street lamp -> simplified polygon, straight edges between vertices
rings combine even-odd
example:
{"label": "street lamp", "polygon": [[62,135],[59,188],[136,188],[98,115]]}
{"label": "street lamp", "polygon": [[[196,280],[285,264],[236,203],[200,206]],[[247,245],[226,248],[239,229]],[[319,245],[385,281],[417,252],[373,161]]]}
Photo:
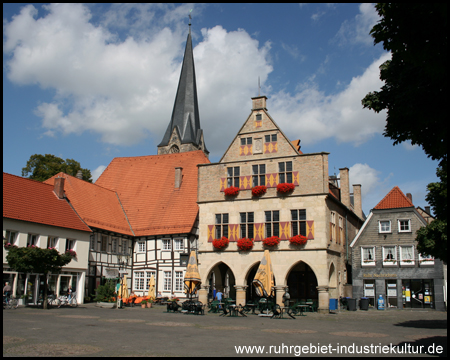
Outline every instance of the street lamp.
{"label": "street lamp", "polygon": [[[128,253],[118,253],[117,256],[117,262],[119,266],[120,289],[120,294],[121,293],[123,298],[123,288],[122,290],[123,284],[123,275],[127,273],[127,271],[121,269],[127,267],[130,256],[131,255]],[[119,297],[117,295],[117,309],[121,308]]]}

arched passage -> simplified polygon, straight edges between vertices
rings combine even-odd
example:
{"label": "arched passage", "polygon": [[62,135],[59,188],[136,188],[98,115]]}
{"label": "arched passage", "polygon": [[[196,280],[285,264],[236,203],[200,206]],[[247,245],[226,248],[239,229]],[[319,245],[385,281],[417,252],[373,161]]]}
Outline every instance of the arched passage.
{"label": "arched passage", "polygon": [[222,291],[225,297],[230,297],[234,299],[236,298],[236,292],[235,287],[236,283],[234,274],[228,265],[222,262],[219,262],[212,268],[208,275],[207,280],[208,278],[209,291],[208,298],[213,299],[215,293],[214,290],[218,291],[218,290]]}
{"label": "arched passage", "polygon": [[[251,267],[247,273],[246,279],[246,283],[245,284],[247,285],[246,292],[246,302],[251,301],[253,302],[259,299],[259,296],[257,295],[253,285],[253,281],[255,277],[257,271],[260,264],[260,262],[257,262]],[[274,275],[274,287],[276,284],[276,280]]]}
{"label": "arched passage", "polygon": [[309,265],[302,261],[300,261],[292,267],[287,276],[287,286],[289,287],[289,291],[291,299],[295,301],[300,300],[308,300],[306,299],[318,300],[318,292],[317,288],[318,284],[316,275]]}

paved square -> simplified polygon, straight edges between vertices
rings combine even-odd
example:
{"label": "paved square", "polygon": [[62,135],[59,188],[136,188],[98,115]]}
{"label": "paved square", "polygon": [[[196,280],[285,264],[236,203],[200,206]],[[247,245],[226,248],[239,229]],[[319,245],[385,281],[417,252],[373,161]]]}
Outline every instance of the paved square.
{"label": "paved square", "polygon": [[[340,312],[336,314],[323,314],[311,313],[295,319],[271,319],[250,315],[246,318],[221,317],[217,314],[196,315],[167,313],[165,306],[155,306],[149,310],[138,307],[121,309],[100,309],[89,303],[75,308],[66,308],[46,310],[20,307],[16,310],[3,310],[3,356],[205,356],[293,356],[297,355],[352,356],[371,355],[371,351],[378,351],[377,356],[383,355],[381,347],[386,346],[385,350],[392,346],[403,351],[420,349],[427,352],[442,348],[442,353],[433,355],[447,356],[447,313],[434,311],[409,311],[405,310]],[[264,348],[252,348],[253,354],[235,352],[237,346],[264,346]],[[400,350],[386,355],[403,356],[411,354],[398,354]]]}

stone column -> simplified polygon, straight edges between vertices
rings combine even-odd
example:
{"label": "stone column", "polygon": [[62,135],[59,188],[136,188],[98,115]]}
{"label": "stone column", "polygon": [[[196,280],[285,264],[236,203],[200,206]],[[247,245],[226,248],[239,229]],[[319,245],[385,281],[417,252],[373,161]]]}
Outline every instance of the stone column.
{"label": "stone column", "polygon": [[284,293],[287,286],[285,285],[277,285],[276,287],[275,285],[276,301],[276,305],[277,303],[280,307],[284,307],[283,298]]}
{"label": "stone column", "polygon": [[203,304],[207,304],[208,302],[209,285],[201,285],[201,287],[199,291],[199,301],[203,303]]}
{"label": "stone column", "polygon": [[329,295],[328,291],[329,287],[327,286],[317,286],[318,294],[318,313],[328,313],[329,311]]}
{"label": "stone column", "polygon": [[246,285],[234,285],[234,286],[236,290],[236,305],[237,305],[241,304],[243,307],[246,303],[246,290],[248,286]]}

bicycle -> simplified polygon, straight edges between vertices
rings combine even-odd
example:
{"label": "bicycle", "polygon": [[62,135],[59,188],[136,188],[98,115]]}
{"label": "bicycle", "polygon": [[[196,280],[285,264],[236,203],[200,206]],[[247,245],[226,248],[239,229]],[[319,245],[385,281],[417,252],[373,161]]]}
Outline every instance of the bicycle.
{"label": "bicycle", "polygon": [[6,309],[17,309],[18,307],[18,301],[14,296],[4,295],[3,298],[3,308]]}
{"label": "bicycle", "polygon": [[77,307],[76,293],[75,292],[73,293],[71,298],[69,302],[68,296],[60,296],[57,300],[59,301],[58,308],[59,308],[62,306],[68,305],[72,307]]}

